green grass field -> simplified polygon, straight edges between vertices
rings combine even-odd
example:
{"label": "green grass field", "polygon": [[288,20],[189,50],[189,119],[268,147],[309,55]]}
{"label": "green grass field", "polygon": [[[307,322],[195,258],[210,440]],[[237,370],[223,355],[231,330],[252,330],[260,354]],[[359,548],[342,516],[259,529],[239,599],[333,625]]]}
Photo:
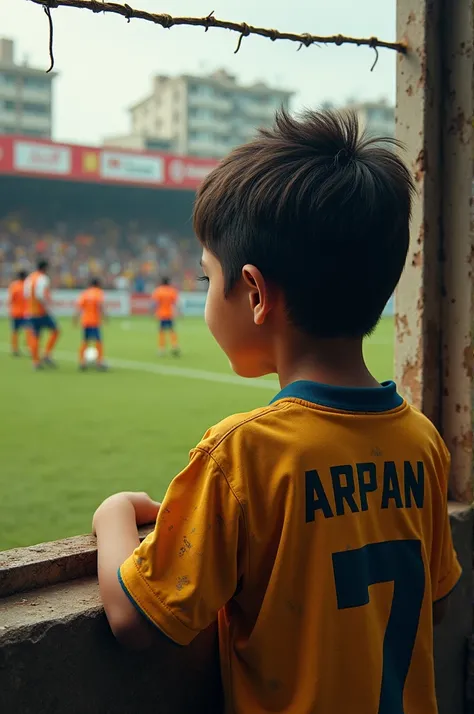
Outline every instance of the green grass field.
{"label": "green grass field", "polygon": [[[9,328],[6,320],[0,321],[0,393],[1,397],[0,450],[0,549],[32,544],[90,531],[92,513],[103,498],[119,490],[147,490],[155,499],[162,497],[171,479],[186,464],[188,452],[208,427],[230,413],[248,410],[267,403],[278,390],[275,377],[250,383],[233,376],[225,357],[213,341],[201,319],[182,319],[179,324],[183,355],[180,359],[156,357],[156,330],[154,322],[148,319],[114,320],[105,327],[106,355],[114,368],[108,373],[77,373],[76,357],[79,334],[67,318],[60,321],[63,331],[57,352],[60,368],[53,372],[33,373],[28,359],[14,359],[8,354]],[[386,318],[366,347],[367,361],[378,379],[391,378],[393,370],[393,322]]]}

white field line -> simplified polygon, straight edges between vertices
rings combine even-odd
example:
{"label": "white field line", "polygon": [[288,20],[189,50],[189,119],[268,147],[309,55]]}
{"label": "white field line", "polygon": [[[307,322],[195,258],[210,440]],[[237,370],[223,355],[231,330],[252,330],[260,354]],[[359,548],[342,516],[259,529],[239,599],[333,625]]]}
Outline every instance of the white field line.
{"label": "white field line", "polygon": [[[246,379],[233,375],[189,368],[122,359],[118,358],[111,358],[106,361],[112,367],[129,370],[145,372],[167,376],[206,381],[216,383],[232,384],[232,385],[265,389],[270,390],[276,393],[280,390],[279,383],[275,380],[251,379]],[[55,351],[55,355],[59,360],[63,360],[69,362],[77,362],[77,354],[72,352],[62,351]],[[9,354],[10,346],[4,343],[0,343],[0,352]]]}

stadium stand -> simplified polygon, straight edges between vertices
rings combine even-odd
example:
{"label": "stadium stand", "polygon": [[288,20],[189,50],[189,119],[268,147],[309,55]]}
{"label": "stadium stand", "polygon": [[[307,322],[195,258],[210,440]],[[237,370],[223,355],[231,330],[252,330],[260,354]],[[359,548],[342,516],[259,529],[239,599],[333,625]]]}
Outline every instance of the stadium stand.
{"label": "stadium stand", "polygon": [[191,291],[203,289],[196,281],[199,259],[199,247],[192,231],[191,215],[195,191],[201,180],[217,162],[210,160],[174,156],[167,154],[109,150],[105,148],[84,147],[11,136],[0,136],[0,288],[6,287],[17,270],[31,268],[39,257],[47,257],[50,261],[52,288],[83,288],[92,276],[100,277],[105,288],[129,289],[136,293],[149,292],[161,276],[168,275],[179,289]]}
{"label": "stadium stand", "polygon": [[148,292],[161,275],[172,275],[177,286],[184,290],[200,289],[196,274],[199,257],[195,239],[164,229],[159,226],[141,225],[139,221],[121,222],[106,217],[94,220],[52,222],[50,226],[38,230],[38,221],[29,221],[27,216],[18,213],[0,217],[0,287],[6,287],[19,269],[31,270],[40,255],[50,259],[53,288],[83,288],[93,276],[100,276],[106,288],[130,289],[137,293]]}

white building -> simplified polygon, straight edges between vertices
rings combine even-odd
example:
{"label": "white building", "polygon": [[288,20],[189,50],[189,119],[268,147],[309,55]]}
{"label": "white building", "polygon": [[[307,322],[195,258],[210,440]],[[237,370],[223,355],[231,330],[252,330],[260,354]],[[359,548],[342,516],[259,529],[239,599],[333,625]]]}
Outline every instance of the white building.
{"label": "white building", "polygon": [[282,107],[288,108],[292,92],[271,88],[261,82],[248,86],[239,85],[235,77],[222,70],[209,76],[158,76],[154,78],[152,94],[131,107],[132,131],[129,135],[109,138],[104,141],[105,145],[125,148],[166,150],[185,155],[214,158],[223,157],[234,147],[251,139],[259,127],[268,126],[273,123],[276,110]]}
{"label": "white building", "polygon": [[51,138],[52,130],[52,84],[55,74],[51,73],[46,74],[45,70],[32,68],[25,63],[20,65],[15,63],[13,39],[0,38],[0,133],[12,133],[44,138]]}
{"label": "white building", "polygon": [[327,102],[324,106],[326,108],[336,108],[341,111],[348,110],[355,110],[359,117],[361,128],[366,130],[369,135],[381,137],[395,137],[395,107],[389,104],[385,98],[377,101],[358,102],[354,100],[350,100],[343,106],[336,106]]}

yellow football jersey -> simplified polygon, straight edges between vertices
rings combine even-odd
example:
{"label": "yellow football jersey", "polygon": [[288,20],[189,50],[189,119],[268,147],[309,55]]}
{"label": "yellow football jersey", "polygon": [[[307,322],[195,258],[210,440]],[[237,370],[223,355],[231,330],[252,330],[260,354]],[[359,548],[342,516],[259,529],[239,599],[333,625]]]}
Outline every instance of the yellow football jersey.
{"label": "yellow football jersey", "polygon": [[448,452],[435,428],[425,417],[401,399],[392,381],[372,389],[350,389],[302,381],[286,386],[268,407],[228,418],[208,431],[191,454],[188,466],[170,484],[154,530],[120,569],[121,584],[143,614],[171,639],[184,646],[218,617],[222,674],[228,713],[290,712],[297,714],[435,714],[437,710],[434,687],[432,602],[445,597],[458,581],[461,570],[454,552],[447,513]]}

